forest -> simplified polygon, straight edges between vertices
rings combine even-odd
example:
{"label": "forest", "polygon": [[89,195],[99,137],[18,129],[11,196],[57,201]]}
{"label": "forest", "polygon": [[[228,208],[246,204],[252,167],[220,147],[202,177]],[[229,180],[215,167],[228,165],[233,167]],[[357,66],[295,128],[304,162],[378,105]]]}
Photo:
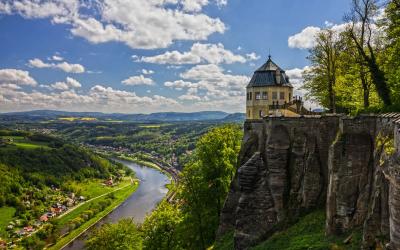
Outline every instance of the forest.
{"label": "forest", "polygon": [[317,33],[315,45],[309,52],[308,59],[311,65],[302,73],[305,80],[303,88],[307,93],[306,97],[319,103],[330,112],[347,113],[355,114],[360,113],[392,111],[399,111],[400,105],[400,1],[393,0],[383,5],[381,1],[369,0],[352,0],[350,10],[344,16],[344,24],[328,27]]}

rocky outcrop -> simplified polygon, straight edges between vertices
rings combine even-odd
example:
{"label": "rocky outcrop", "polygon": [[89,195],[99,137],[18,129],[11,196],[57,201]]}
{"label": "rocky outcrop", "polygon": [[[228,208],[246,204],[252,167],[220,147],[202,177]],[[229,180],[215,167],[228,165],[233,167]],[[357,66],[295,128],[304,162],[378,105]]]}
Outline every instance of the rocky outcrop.
{"label": "rocky outcrop", "polygon": [[271,117],[261,121],[246,121],[243,144],[239,160],[240,166],[234,179],[222,213],[218,235],[222,235],[233,229],[236,249],[246,249],[267,238],[282,225],[289,224],[299,216],[305,214],[314,209],[325,207],[327,216],[326,227],[327,234],[348,234],[354,228],[363,228],[363,249],[371,249],[380,244],[387,243],[391,249],[400,249],[400,168],[399,164],[400,146],[400,131],[395,119],[400,118],[400,113],[377,116],[363,116],[355,118],[340,116],[306,117],[297,118]]}

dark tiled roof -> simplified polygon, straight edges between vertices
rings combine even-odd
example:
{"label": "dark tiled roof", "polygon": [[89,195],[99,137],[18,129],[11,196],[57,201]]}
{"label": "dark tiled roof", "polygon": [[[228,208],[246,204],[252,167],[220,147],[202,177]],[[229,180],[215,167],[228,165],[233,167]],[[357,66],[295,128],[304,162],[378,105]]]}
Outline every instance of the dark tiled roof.
{"label": "dark tiled roof", "polygon": [[[284,86],[291,87],[293,86],[289,83],[289,79],[284,70],[283,70],[271,60],[270,56],[269,58],[265,64],[264,64],[259,68],[255,71],[247,87],[254,87],[275,86]],[[277,82],[276,72],[279,71],[280,76],[280,80],[281,81]]]}

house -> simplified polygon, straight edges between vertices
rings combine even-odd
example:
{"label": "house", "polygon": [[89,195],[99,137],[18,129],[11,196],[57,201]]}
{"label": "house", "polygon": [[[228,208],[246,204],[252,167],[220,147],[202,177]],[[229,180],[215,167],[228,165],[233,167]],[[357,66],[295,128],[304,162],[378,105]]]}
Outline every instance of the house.
{"label": "house", "polygon": [[63,210],[61,206],[59,207],[51,207],[50,210],[52,213],[57,215],[63,212]]}
{"label": "house", "polygon": [[293,87],[289,81],[289,77],[286,75],[285,71],[272,61],[271,56],[269,56],[268,61],[255,71],[251,79],[246,88],[246,119],[261,119],[267,116],[277,114],[281,114],[285,116],[298,116],[309,111],[304,108],[301,98],[293,98]]}
{"label": "house", "polygon": [[112,186],[113,184],[113,180],[111,176],[109,179],[104,182],[104,184],[108,186]]}
{"label": "house", "polygon": [[31,226],[26,226],[25,228],[24,226],[24,231],[29,233],[34,231],[33,227]]}
{"label": "house", "polygon": [[66,206],[68,207],[72,207],[74,204],[74,200],[71,198],[67,198],[65,202]]}
{"label": "house", "polygon": [[22,229],[15,231],[15,234],[20,237],[25,235],[27,233]]}
{"label": "house", "polygon": [[56,216],[56,214],[52,212],[49,212],[45,215],[49,218],[52,218]]}
{"label": "house", "polygon": [[42,225],[41,221],[38,220],[34,222],[33,226],[36,228],[40,227]]}
{"label": "house", "polygon": [[43,214],[45,215],[43,215],[38,219],[42,222],[47,222],[49,220],[47,214]]}
{"label": "house", "polygon": [[0,249],[7,249],[7,242],[4,240],[0,239]]}

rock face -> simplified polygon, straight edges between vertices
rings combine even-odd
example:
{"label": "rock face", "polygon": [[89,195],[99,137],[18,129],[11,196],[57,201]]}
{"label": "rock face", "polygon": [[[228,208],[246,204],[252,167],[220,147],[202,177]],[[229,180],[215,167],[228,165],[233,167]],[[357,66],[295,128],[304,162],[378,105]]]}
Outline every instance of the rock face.
{"label": "rock face", "polygon": [[379,116],[365,116],[354,118],[339,116],[307,117],[297,118],[270,117],[264,120],[246,121],[243,144],[239,158],[240,166],[233,181],[222,212],[218,237],[234,229],[235,249],[246,249],[268,238],[280,225],[290,223],[299,216],[307,213],[316,208],[325,207],[327,216],[326,227],[327,234],[338,234],[350,232],[355,227],[363,227],[363,249],[372,249],[377,243],[377,239],[387,237],[390,249],[400,249],[400,127],[395,120],[400,118],[400,114],[388,114]]}

